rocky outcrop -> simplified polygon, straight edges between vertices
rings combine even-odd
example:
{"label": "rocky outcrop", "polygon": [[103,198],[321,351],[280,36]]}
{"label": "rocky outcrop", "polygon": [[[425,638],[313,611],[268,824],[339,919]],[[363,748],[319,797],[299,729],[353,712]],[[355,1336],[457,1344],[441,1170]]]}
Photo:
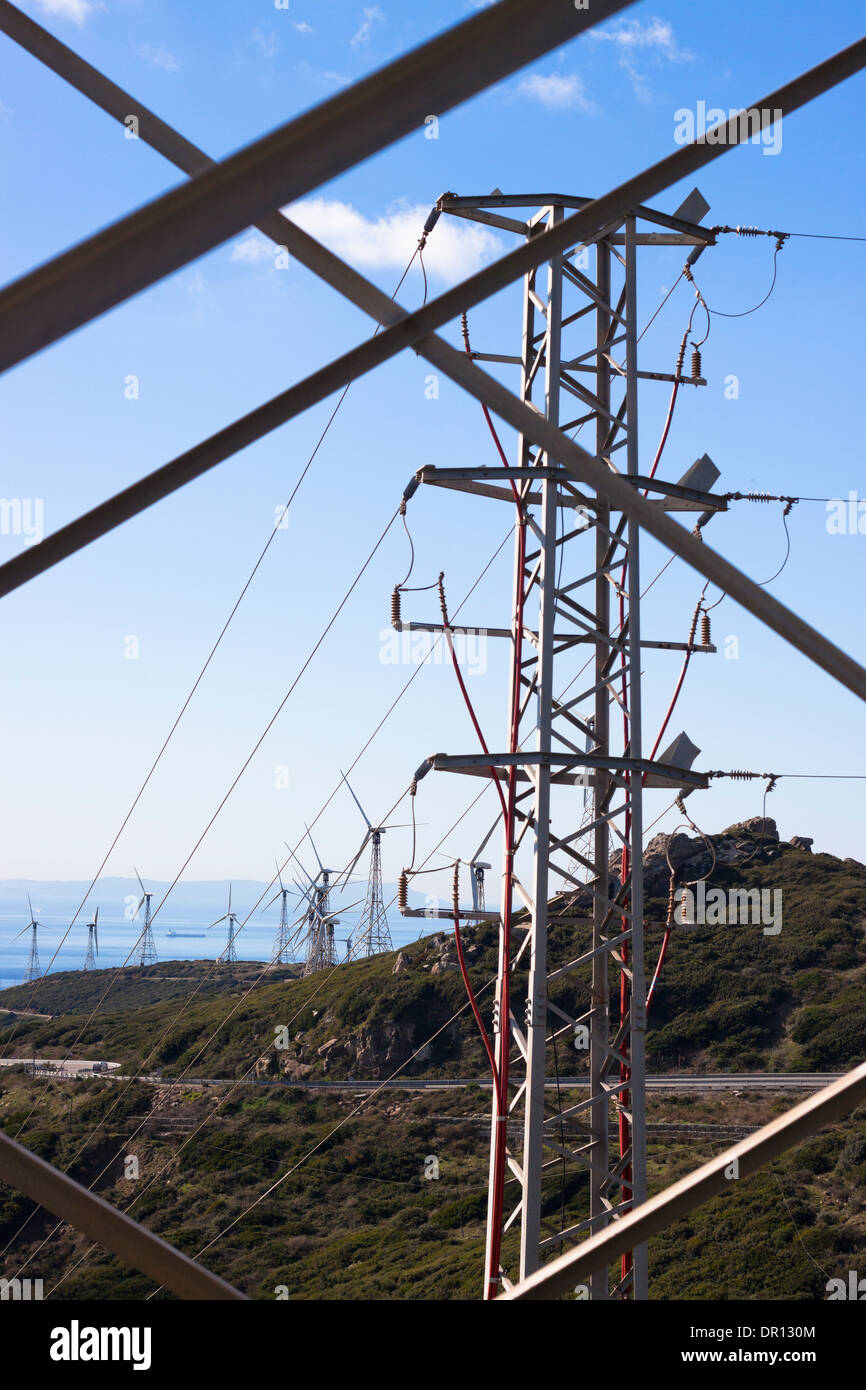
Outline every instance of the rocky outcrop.
{"label": "rocky outcrop", "polygon": [[[669,890],[670,866],[674,869],[678,885],[712,874],[713,857],[703,837],[677,833],[670,837],[662,832],[648,842],[644,855],[644,884],[646,897],[664,897]],[[777,857],[783,848],[776,823],[772,818],[753,817],[707,837],[713,848],[717,865],[735,867],[751,862],[765,863]],[[609,868],[614,893],[620,885],[621,855],[617,854],[611,857]],[[795,835],[788,844],[811,852],[812,839]]]}

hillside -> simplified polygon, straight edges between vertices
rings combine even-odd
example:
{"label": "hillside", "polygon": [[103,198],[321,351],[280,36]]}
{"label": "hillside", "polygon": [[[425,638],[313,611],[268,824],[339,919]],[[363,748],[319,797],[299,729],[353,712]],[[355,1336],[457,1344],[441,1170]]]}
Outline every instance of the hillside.
{"label": "hillside", "polygon": [[[120,972],[92,1024],[87,1019],[115,972],[75,972],[0,992],[0,1008],[30,1007],[56,1017],[15,1019],[16,1048],[58,1058],[75,1040],[77,1055],[120,1061],[124,1067],[181,1074],[233,1004],[234,1012],[188,1075],[235,1077],[256,1064],[260,1074],[295,1079],[383,1078],[402,1065],[407,1076],[484,1076],[483,1051],[468,1011],[449,1023],[466,1002],[452,936],[441,931],[397,952],[343,965],[328,978],[293,979],[291,966],[280,980],[248,963],[229,966],[192,962]],[[843,1069],[866,1055],[866,997],[862,988],[866,961],[866,866],[779,840],[773,821],[738,825],[711,837],[718,859],[709,887],[781,890],[783,911],[778,935],[766,935],[760,925],[676,927],[651,1008],[648,1053],[650,1069],[821,1071]],[[667,904],[667,869],[658,837],[646,853],[648,974],[661,947]],[[496,971],[496,929],[487,925],[465,928],[467,956],[475,990],[487,989]],[[683,881],[706,868],[704,842],[678,835],[670,853]],[[554,926],[550,938],[551,964],[572,959],[585,944],[581,929]],[[552,998],[567,1007],[586,995],[588,981],[576,973],[555,987]],[[274,1047],[276,1030],[285,1028],[288,1046]],[[552,904],[553,913],[569,909],[571,898]],[[10,1035],[0,1026],[0,1044]]]}
{"label": "hillside", "polygon": [[[222,967],[200,961],[120,973],[92,1023],[89,1019],[113,972],[51,977],[37,986],[32,1006],[51,1018],[21,1015],[33,989],[27,985],[0,993],[0,1005],[14,1010],[0,1026],[5,1054],[92,1057],[120,1061],[127,1074],[183,1078],[178,1084],[33,1078],[19,1069],[0,1073],[0,1125],[96,1188],[193,1254],[222,1231],[206,1262],[256,1298],[273,1298],[279,1286],[297,1299],[474,1298],[479,1297],[490,1099],[478,1086],[443,1092],[322,1093],[303,1090],[298,1083],[319,1079],[407,1077],[485,1077],[485,1066],[456,965],[453,938],[440,931],[399,952],[339,967],[330,977],[276,979],[248,964]],[[797,1071],[842,1070],[866,1054],[864,906],[866,866],[779,840],[772,822],[750,822],[711,837],[718,861],[710,885],[781,889],[783,910],[779,934],[765,935],[761,926],[676,927],[653,1005],[648,1045],[651,1070]],[[820,1299],[827,1280],[866,1260],[866,1114],[861,1110],[673,1227],[651,1245],[653,1298]],[[649,1179],[654,1192],[706,1159],[734,1132],[745,1133],[795,1102],[788,1096],[725,1094],[709,1097],[649,1094]],[[141,1298],[151,1290],[148,1282],[99,1252],[76,1264],[89,1246],[65,1227],[40,1249],[33,1272],[60,1285],[57,1298]],[[53,1230],[55,1223],[41,1212],[17,1235],[33,1205],[7,1190],[0,1206],[0,1242],[10,1243],[6,1275]],[[648,962],[652,964],[663,934],[668,874],[661,841],[652,841],[646,856]],[[473,978],[487,1013],[495,962],[495,930],[486,925],[465,933]],[[703,872],[704,842],[682,835],[669,847],[681,881]],[[583,1178],[549,1177],[544,1205],[581,1209]],[[579,933],[554,923],[550,943],[554,962],[574,955]],[[554,995],[567,1002],[587,987],[578,979]],[[140,1180],[124,1177],[124,1158],[139,1159]],[[424,1177],[431,1155],[438,1159],[438,1179]],[[227,1078],[225,1084],[196,1085],[196,1079]]]}

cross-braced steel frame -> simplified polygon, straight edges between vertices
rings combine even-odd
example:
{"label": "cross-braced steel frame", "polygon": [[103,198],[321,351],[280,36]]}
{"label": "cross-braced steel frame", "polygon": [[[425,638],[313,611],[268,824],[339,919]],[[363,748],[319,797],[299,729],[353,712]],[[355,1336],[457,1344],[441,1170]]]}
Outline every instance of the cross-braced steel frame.
{"label": "cross-braced steel frame", "polygon": [[288,964],[291,958],[289,953],[292,934],[289,927],[287,902],[289,890],[282,887],[280,894],[281,900],[280,917],[275,937],[272,955],[273,961],[278,964]]}
{"label": "cross-braced steel frame", "polygon": [[[538,412],[435,334],[455,316],[581,243],[598,242],[650,199],[746,138],[737,115],[574,213],[561,218],[517,250],[410,314],[274,209],[298,197],[422,125],[431,108],[439,114],[627,6],[630,0],[595,0],[590,11],[551,0],[504,0],[218,164],[6,1],[0,0],[0,27],[119,121],[138,115],[140,136],[195,178],[22,278],[0,293],[0,372],[16,364],[254,223],[383,326],[383,331],[0,567],[0,595],[10,592],[409,345],[513,426],[562,479],[543,480],[542,513],[552,510],[554,488],[566,485],[595,495],[594,529],[599,536],[605,508],[626,518],[632,569],[639,529],[646,530],[859,697],[866,700],[866,670],[643,496],[633,483],[562,433],[556,417]],[[861,40],[755,103],[783,117],[866,66],[866,40]],[[1,1139],[0,1168],[14,1182],[40,1196],[57,1211],[68,1211],[68,1179],[9,1141]],[[862,1067],[797,1116],[777,1123],[776,1152],[862,1096],[865,1080]],[[112,1242],[142,1268],[152,1269],[141,1250],[154,1238],[109,1208],[98,1217]],[[646,1227],[636,1207],[609,1231],[589,1238],[594,1263],[596,1247],[620,1254],[635,1243],[627,1232]],[[646,769],[635,759],[604,759],[594,771],[600,786]],[[552,754],[534,763],[533,788],[555,783],[555,768],[568,766]],[[98,1199],[86,1193],[71,1220],[91,1222]],[[712,1193],[696,1181],[689,1200],[692,1206]],[[630,716],[634,748],[635,702],[632,690]],[[126,1223],[115,1241],[113,1220]],[[182,1259],[166,1247],[164,1259]],[[630,625],[628,643],[639,641]]]}
{"label": "cross-braced steel frame", "polygon": [[138,951],[138,965],[145,966],[156,964],[158,960],[153,929],[151,923],[151,902],[152,894],[148,893],[145,897],[145,920]]}
{"label": "cross-braced steel frame", "polygon": [[323,871],[322,875],[313,885],[310,891],[311,898],[307,921],[306,953],[303,972],[305,977],[334,967],[337,962],[334,935],[335,918],[330,908],[330,879],[328,871]]}
{"label": "cross-braced steel frame", "polygon": [[[510,630],[489,623],[480,631],[511,637],[507,753],[435,756],[437,769],[501,778],[515,815],[506,822],[499,938],[500,997],[493,1015],[497,1074],[510,1080],[493,1102],[485,1288],[490,1297],[511,1281],[502,1261],[503,1237],[520,1235],[513,1276],[528,1277],[545,1254],[596,1231],[646,1197],[644,1050],[646,1010],[643,940],[642,787],[706,786],[700,775],[641,758],[641,647],[682,646],[641,639],[638,528],[563,471],[552,454],[522,434],[512,466],[420,469],[418,480],[517,508],[513,603]],[[725,508],[721,497],[639,476],[637,415],[639,378],[703,385],[703,380],[637,369],[637,250],[678,244],[690,252],[714,242],[712,231],[642,207],[588,244],[570,248],[530,271],[524,279],[521,352],[473,350],[473,359],[511,365],[520,373],[520,398],[562,431],[586,433],[602,466],[652,491],[665,509],[701,513]],[[568,207],[585,205],[586,199],[497,194],[486,198],[445,196],[438,205],[443,212],[520,232],[528,240],[561,223]],[[591,1094],[578,1104],[544,1104],[558,1048],[585,1047]],[[576,1220],[559,1213],[560,1168],[569,1165],[586,1177],[586,1213]],[[624,1255],[615,1289],[619,1296],[646,1297],[646,1252]],[[584,1004],[575,1014],[550,997],[550,986],[583,975]],[[620,888],[611,902],[609,868],[611,836],[620,852]],[[593,808],[588,822],[578,815],[575,788],[590,782]],[[527,987],[513,994],[506,982],[521,957],[528,963]],[[500,1210],[505,1164],[516,1181],[517,1197]],[[590,1281],[593,1298],[608,1297],[608,1270],[598,1269]],[[565,887],[572,907],[548,917],[555,889]],[[514,862],[521,848],[532,856],[528,875],[518,878]],[[509,926],[515,893],[523,910],[514,942]],[[562,954],[576,928],[582,939],[576,958]],[[542,203],[524,222],[514,214]]]}
{"label": "cross-braced steel frame", "polygon": [[381,857],[381,839],[383,831],[377,827],[370,832],[371,854],[369,876],[365,901],[355,934],[352,953],[355,958],[367,958],[392,949],[392,942],[384,902]]}

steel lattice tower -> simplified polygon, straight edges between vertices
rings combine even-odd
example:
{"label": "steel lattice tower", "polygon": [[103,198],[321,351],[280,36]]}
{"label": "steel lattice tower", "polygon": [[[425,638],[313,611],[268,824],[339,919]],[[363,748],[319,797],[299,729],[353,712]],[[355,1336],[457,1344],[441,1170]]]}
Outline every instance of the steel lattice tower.
{"label": "steel lattice tower", "polygon": [[344,876],[347,884],[368,843],[372,845],[370,865],[365,902],[356,930],[355,947],[350,954],[356,958],[370,957],[376,954],[393,950],[393,946],[384,903],[381,862],[381,838],[388,828],[407,828],[401,826],[382,824],[373,825],[343,772],[340,773],[367,827],[359,849]]}
{"label": "steel lattice tower", "polygon": [[25,982],[32,982],[41,976],[41,969],[38,955],[37,940],[37,931],[38,923],[32,922],[32,935],[28,962],[25,973]]}
{"label": "steel lattice tower", "polygon": [[229,888],[227,913],[209,925],[208,930],[224,921],[227,923],[227,945],[222,957],[224,963],[232,963],[237,961],[237,957],[234,942],[236,934],[235,930],[237,915],[231,908],[232,888],[231,882]]}
{"label": "steel lattice tower", "polygon": [[[500,779],[507,788],[514,830],[504,854],[502,911],[460,910],[460,917],[499,921],[500,986],[492,1024],[498,1075],[509,1074],[507,1112],[500,1113],[493,1093],[485,1296],[532,1273],[547,1255],[600,1230],[646,1198],[645,1048],[646,996],[643,932],[643,787],[706,787],[708,779],[688,770],[698,750],[682,735],[652,763],[642,756],[641,659],[646,647],[683,651],[688,644],[644,639],[641,632],[639,530],[522,436],[513,467],[421,468],[415,480],[506,502],[518,514],[511,627],[451,628],[511,638],[507,752],[434,755],[427,768]],[[472,351],[476,359],[513,365],[520,373],[521,397],[568,434],[577,430],[602,463],[657,499],[663,509],[704,512],[724,509],[725,501],[706,492],[719,474],[706,455],[675,485],[642,476],[638,464],[638,381],[684,382],[682,375],[637,370],[637,254],[639,246],[705,247],[713,233],[686,218],[707,208],[696,193],[673,218],[641,206],[585,247],[572,248],[524,277],[522,351]],[[590,199],[499,195],[440,199],[440,210],[532,237]],[[625,1258],[611,1289],[607,1267],[595,1271],[588,1284],[591,1298],[647,1297],[646,1247]],[[588,1075],[589,1097],[552,1101],[544,1086],[553,1074],[551,1045],[559,1043]],[[559,1187],[561,1167],[581,1178],[582,1215],[560,1214]],[[591,787],[591,816],[582,823],[574,789]],[[611,841],[617,846],[619,888],[610,870]],[[575,859],[589,874],[585,884],[574,875]],[[536,208],[524,222],[510,212]],[[697,370],[688,384],[705,385]]]}
{"label": "steel lattice tower", "polygon": [[381,860],[381,828],[374,828],[369,836],[372,844],[369,877],[365,902],[356,930],[353,956],[357,959],[392,950],[392,941],[384,905]]}
{"label": "steel lattice tower", "polygon": [[236,914],[232,913],[228,915],[227,926],[227,945],[223,960],[227,963],[232,963],[237,961],[237,956],[234,942],[236,933],[235,929],[236,923]]}
{"label": "steel lattice tower", "polygon": [[273,958],[276,963],[288,963],[289,959],[288,953],[291,937],[288,921],[288,915],[287,902],[289,890],[281,887],[280,891],[281,901],[280,918],[274,943]]}
{"label": "steel lattice tower", "polygon": [[142,898],[139,903],[136,915],[137,917],[143,903],[145,910],[145,920],[144,927],[139,944],[137,962],[139,966],[145,966],[157,963],[158,959],[151,921],[151,900],[154,893],[145,891],[139,877],[142,890]]}
{"label": "steel lattice tower", "polygon": [[38,954],[37,939],[37,932],[39,924],[34,917],[30,895],[27,894],[30,917],[27,926],[12,939],[17,941],[29,929],[32,933],[28,961],[24,976],[24,982],[32,982],[42,975]]}
{"label": "steel lattice tower", "polygon": [[97,932],[98,912],[98,907],[94,915],[94,920],[88,924],[88,941],[85,961],[83,967],[84,970],[91,970],[96,968],[95,955],[98,955],[98,936]]}
{"label": "steel lattice tower", "polygon": [[307,950],[303,973],[305,977],[337,965],[334,937],[334,928],[336,920],[330,910],[330,871],[323,869],[320,879],[315,882],[312,889],[312,899],[308,914]]}

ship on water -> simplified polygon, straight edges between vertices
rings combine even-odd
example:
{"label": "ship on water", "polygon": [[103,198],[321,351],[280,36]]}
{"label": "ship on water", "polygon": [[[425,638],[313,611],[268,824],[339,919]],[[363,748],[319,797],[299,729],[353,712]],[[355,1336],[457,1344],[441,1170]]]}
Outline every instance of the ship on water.
{"label": "ship on water", "polygon": [[177,938],[203,938],[206,934],[203,932],[179,932],[171,929],[166,932],[166,937]]}

